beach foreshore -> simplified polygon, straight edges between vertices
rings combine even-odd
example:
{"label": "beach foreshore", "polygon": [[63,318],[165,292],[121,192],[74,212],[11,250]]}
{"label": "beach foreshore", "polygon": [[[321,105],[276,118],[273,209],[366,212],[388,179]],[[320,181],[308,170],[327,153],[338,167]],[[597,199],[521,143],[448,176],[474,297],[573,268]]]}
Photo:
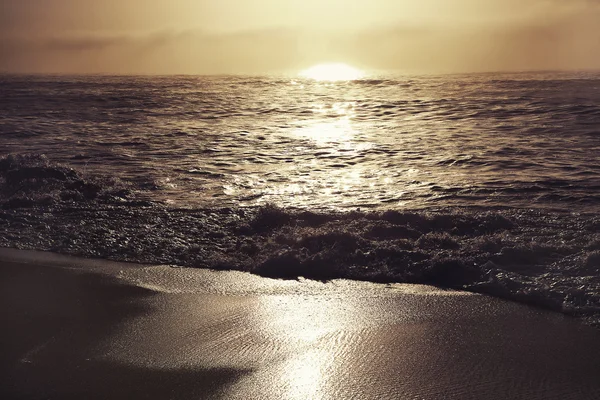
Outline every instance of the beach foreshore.
{"label": "beach foreshore", "polygon": [[0,317],[4,324],[0,336],[1,399],[200,399],[204,398],[307,399],[600,399],[600,332],[570,317],[481,295],[443,290],[428,286],[398,284],[387,285],[339,280],[324,283],[306,280],[273,280],[242,273],[120,263],[63,256],[49,253],[0,249]]}

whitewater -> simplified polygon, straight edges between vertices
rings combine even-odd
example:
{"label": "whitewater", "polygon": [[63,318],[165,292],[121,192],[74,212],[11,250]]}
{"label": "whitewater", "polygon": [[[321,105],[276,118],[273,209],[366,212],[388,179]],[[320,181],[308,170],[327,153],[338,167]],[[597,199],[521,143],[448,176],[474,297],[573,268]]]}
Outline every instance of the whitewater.
{"label": "whitewater", "polygon": [[109,259],[219,269],[238,269],[276,278],[353,279],[381,282],[427,283],[449,288],[474,291],[539,305],[579,317],[592,324],[600,324],[600,74],[588,72],[425,76],[383,76],[346,82],[321,82],[294,77],[173,76],[169,77],[0,75],[0,246],[43,250]]}

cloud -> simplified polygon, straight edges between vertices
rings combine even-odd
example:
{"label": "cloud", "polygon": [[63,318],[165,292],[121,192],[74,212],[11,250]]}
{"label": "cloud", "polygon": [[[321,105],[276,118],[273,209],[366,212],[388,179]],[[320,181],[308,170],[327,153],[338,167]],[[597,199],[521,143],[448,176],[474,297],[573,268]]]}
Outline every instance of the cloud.
{"label": "cloud", "polygon": [[[339,61],[355,64],[360,67],[411,72],[455,72],[521,70],[600,69],[600,0],[575,0],[568,2],[553,0],[535,0],[525,1],[506,0],[496,5],[505,11],[522,4],[519,13],[511,11],[511,18],[494,18],[488,9],[485,20],[474,18],[480,14],[473,12],[471,18],[451,19],[443,23],[438,21],[402,23],[358,29],[328,30],[289,28],[257,29],[226,33],[211,33],[201,29],[166,29],[151,31],[121,31],[107,30],[38,32],[25,30],[5,32],[0,35],[0,71],[13,72],[167,74],[176,73],[201,74],[238,73],[258,74],[268,72],[297,70],[318,62]],[[459,0],[465,4],[482,4],[477,0]]]}
{"label": "cloud", "polygon": [[[600,69],[600,0],[576,2],[577,7],[559,11],[548,6],[556,0],[538,1],[537,6],[546,5],[540,9],[548,11],[542,16],[539,11],[517,20],[500,20],[483,24],[471,23],[454,23],[443,26],[438,24],[409,28],[403,26],[369,31],[352,39],[355,50],[361,49],[362,58],[371,60],[374,67],[382,69],[396,69],[408,72],[452,72],[495,71]],[[593,6],[584,7],[588,3]]]}
{"label": "cloud", "polygon": [[96,34],[64,35],[49,37],[5,37],[0,40],[0,71],[32,73],[39,72],[62,73],[113,73],[158,74],[180,73],[199,74],[240,73],[257,73],[289,69],[298,61],[296,52],[299,34],[292,30],[275,30],[271,29],[221,35],[209,34],[196,30],[150,32],[145,34]]}

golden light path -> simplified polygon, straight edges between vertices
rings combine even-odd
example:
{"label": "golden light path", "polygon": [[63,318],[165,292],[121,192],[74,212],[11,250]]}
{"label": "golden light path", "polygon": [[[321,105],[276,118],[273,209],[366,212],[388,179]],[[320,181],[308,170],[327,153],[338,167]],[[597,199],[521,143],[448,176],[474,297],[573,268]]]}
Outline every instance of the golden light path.
{"label": "golden light path", "polygon": [[328,63],[324,64],[319,64],[300,72],[300,76],[319,81],[347,81],[359,79],[364,77],[365,73],[362,71],[349,65],[342,63]]}

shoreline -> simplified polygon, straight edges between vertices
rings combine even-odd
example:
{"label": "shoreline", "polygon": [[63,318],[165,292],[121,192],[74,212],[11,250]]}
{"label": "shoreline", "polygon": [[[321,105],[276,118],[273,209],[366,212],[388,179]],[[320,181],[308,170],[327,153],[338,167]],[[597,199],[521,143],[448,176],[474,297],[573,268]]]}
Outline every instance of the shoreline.
{"label": "shoreline", "polygon": [[492,399],[526,398],[533,399],[586,399],[600,397],[600,332],[563,315],[489,297],[416,285],[387,285],[348,281],[278,281],[238,272],[198,270],[88,260],[46,253],[2,249],[0,253],[0,269],[3,300],[0,313],[8,328],[0,335],[5,352],[0,363],[7,373],[1,386],[7,398],[182,398],[365,398]]}
{"label": "shoreline", "polygon": [[600,220],[579,215],[540,214],[531,210],[516,210],[500,212],[484,211],[478,213],[389,211],[378,213],[362,212],[325,214],[295,211],[269,206],[252,210],[240,209],[175,210],[122,205],[106,210],[98,209],[93,201],[88,208],[78,203],[68,207],[5,210],[0,217],[6,231],[0,245],[49,250],[72,255],[153,264],[164,264],[209,269],[248,271],[260,276],[287,279],[305,278],[325,281],[343,279],[385,283],[394,282],[429,284],[441,287],[487,294],[572,315],[591,325],[600,326],[600,280],[596,272],[600,258],[598,228]]}

